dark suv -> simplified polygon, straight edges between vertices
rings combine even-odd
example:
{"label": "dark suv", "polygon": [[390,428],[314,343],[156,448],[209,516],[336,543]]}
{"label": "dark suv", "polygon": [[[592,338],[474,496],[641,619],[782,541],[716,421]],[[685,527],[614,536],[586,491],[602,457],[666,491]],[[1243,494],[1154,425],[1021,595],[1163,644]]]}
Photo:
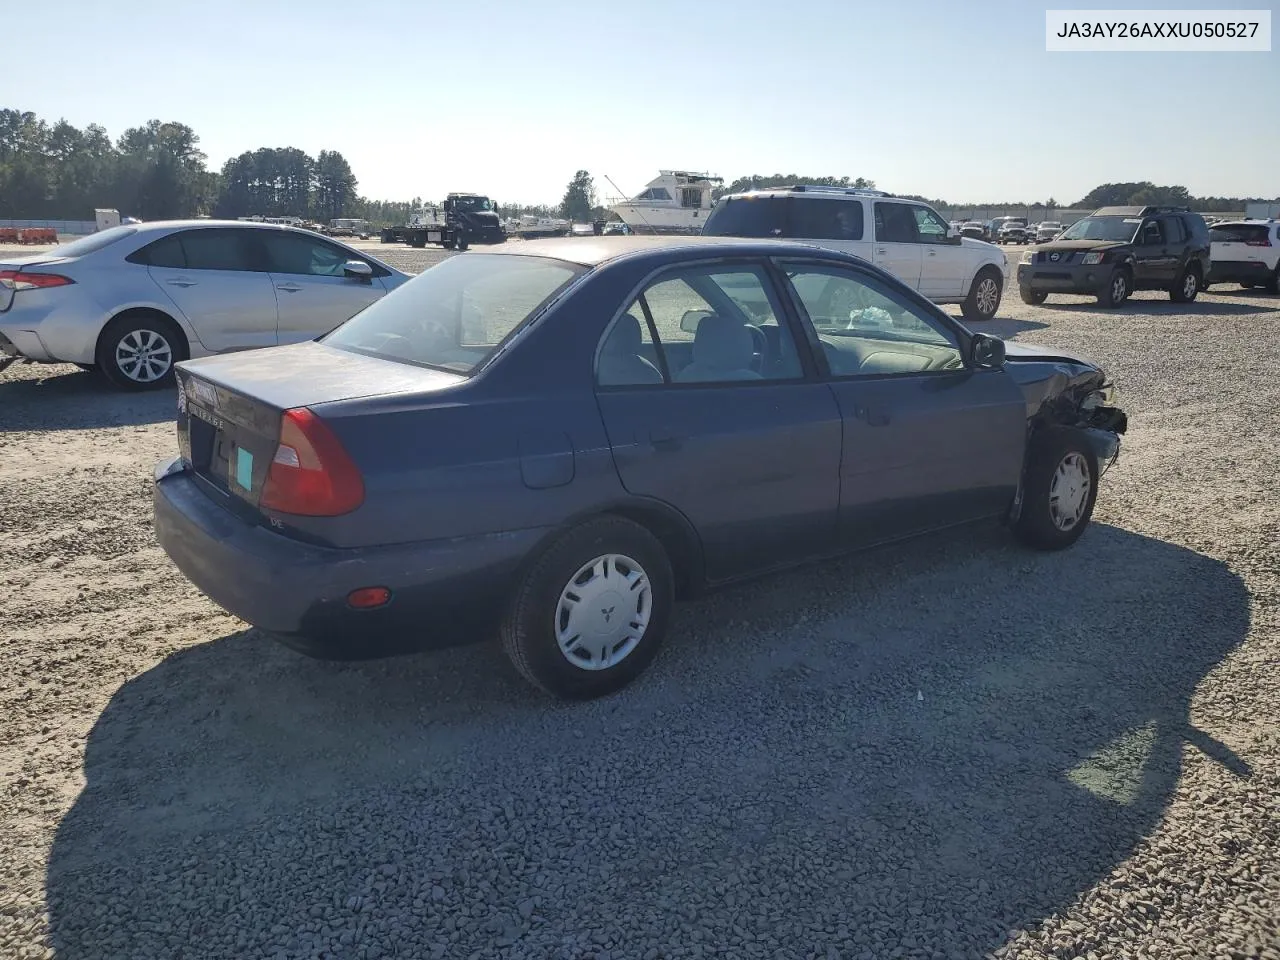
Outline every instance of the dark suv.
{"label": "dark suv", "polygon": [[1167,290],[1175,302],[1192,302],[1209,276],[1211,247],[1208,229],[1203,217],[1184,208],[1145,206],[1105,207],[1071,225],[1054,240],[1025,253],[1018,269],[1018,282],[1022,301],[1034,305],[1044,303],[1050,293],[1095,294],[1101,307],[1120,305],[1135,290]]}

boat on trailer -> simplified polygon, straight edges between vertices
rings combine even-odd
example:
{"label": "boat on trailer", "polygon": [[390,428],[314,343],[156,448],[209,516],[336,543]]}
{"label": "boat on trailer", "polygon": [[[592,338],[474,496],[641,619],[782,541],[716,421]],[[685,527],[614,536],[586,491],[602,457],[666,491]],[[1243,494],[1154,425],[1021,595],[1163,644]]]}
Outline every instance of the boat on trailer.
{"label": "boat on trailer", "polygon": [[669,170],[661,170],[659,176],[646,185],[645,189],[632,198],[610,198],[610,211],[625,223],[636,234],[689,233],[700,233],[704,222],[714,203],[713,191],[724,183],[721,177],[705,173]]}

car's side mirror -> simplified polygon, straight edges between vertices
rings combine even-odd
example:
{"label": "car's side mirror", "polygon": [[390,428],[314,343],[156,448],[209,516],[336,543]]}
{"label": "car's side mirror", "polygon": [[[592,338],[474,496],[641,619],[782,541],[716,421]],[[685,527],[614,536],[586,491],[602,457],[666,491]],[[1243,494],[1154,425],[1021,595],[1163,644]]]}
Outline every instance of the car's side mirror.
{"label": "car's side mirror", "polygon": [[974,335],[970,343],[970,362],[973,367],[979,369],[998,369],[1004,366],[1006,355],[1005,343],[1001,338],[979,333]]}
{"label": "car's side mirror", "polygon": [[347,278],[366,281],[371,280],[373,271],[371,265],[364,261],[352,259],[345,262],[343,270],[344,274]]}
{"label": "car's side mirror", "polygon": [[957,238],[961,237],[961,232],[959,226],[949,225],[946,235],[948,239]]}

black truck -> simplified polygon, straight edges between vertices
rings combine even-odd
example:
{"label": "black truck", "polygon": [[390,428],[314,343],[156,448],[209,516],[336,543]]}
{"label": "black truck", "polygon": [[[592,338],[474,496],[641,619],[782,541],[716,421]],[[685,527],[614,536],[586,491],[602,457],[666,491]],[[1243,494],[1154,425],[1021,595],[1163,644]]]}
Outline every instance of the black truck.
{"label": "black truck", "polygon": [[492,201],[486,196],[468,193],[450,193],[441,207],[428,207],[413,215],[405,226],[385,228],[379,237],[383,243],[403,242],[418,248],[430,244],[440,244],[446,249],[466,250],[471,244],[496,244],[506,241],[506,235]]}

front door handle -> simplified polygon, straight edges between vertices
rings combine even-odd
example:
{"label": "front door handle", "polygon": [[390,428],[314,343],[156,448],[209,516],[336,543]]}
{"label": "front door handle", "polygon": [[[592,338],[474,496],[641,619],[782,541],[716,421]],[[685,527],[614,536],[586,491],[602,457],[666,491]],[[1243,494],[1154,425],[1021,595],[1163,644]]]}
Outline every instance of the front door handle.
{"label": "front door handle", "polygon": [[853,409],[855,418],[865,421],[869,426],[880,426],[887,425],[890,420],[888,411],[882,408],[871,408],[864,406],[857,406]]}
{"label": "front door handle", "polygon": [[932,250],[928,250],[928,256],[932,257],[936,256],[936,251]]}
{"label": "front door handle", "polygon": [[887,249],[883,247],[880,247],[875,250],[879,254],[886,254],[888,253]]}
{"label": "front door handle", "polygon": [[300,285],[289,283],[291,284],[283,284],[277,285],[277,289],[283,291],[292,293],[294,292],[298,292],[303,289]]}
{"label": "front door handle", "polygon": [[184,277],[174,278],[165,281],[170,285],[186,288],[196,285],[197,281],[191,280]]}

